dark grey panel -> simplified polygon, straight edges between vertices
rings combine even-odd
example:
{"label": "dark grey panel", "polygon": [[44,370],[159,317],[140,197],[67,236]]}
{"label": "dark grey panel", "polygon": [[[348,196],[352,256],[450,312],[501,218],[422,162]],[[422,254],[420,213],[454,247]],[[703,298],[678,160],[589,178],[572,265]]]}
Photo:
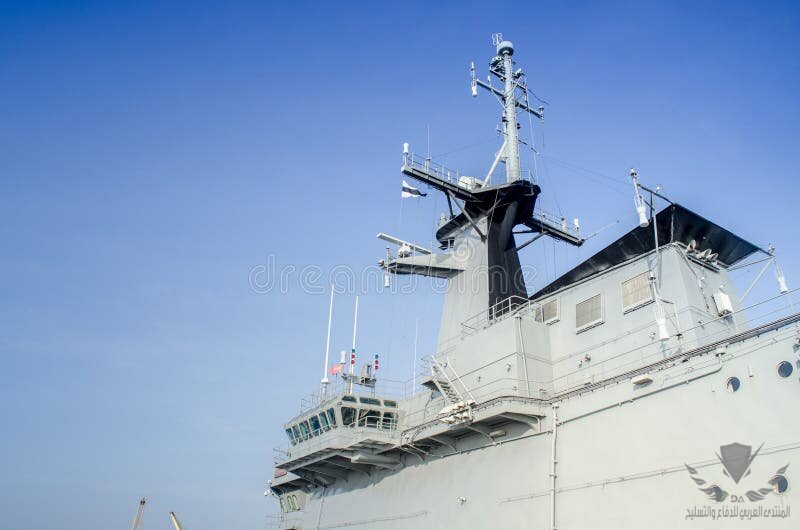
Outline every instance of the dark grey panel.
{"label": "dark grey panel", "polygon": [[[656,219],[660,244],[680,242],[688,245],[692,240],[696,241],[698,251],[709,249],[719,254],[718,261],[725,266],[730,266],[759,250],[757,246],[695,213],[677,204],[672,204],[658,213]],[[652,225],[645,228],[637,227],[536,293],[530,298],[537,299],[553,292],[653,250],[655,246]]]}

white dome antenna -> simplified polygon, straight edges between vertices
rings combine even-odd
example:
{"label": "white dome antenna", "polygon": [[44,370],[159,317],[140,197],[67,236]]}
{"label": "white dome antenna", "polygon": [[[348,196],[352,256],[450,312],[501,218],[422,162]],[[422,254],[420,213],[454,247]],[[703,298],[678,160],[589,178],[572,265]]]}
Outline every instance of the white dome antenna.
{"label": "white dome antenna", "polygon": [[502,57],[506,55],[511,56],[513,55],[514,51],[513,43],[509,41],[504,40],[496,45],[497,54]]}

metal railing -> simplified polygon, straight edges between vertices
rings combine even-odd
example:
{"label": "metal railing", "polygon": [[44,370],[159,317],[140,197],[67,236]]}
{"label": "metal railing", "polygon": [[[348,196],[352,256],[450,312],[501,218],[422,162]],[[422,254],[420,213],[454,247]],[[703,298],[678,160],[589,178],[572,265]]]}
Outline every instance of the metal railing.
{"label": "metal railing", "polygon": [[406,399],[412,395],[411,381],[401,381],[389,379],[375,378],[375,387],[368,387],[357,384],[351,384],[339,377],[333,377],[327,386],[326,397],[322,397],[321,392],[312,393],[301,397],[298,416],[320,407],[326,403],[339,400],[344,395],[364,396],[380,398],[397,399]]}
{"label": "metal railing", "polygon": [[464,187],[460,182],[460,177],[464,176],[457,170],[450,169],[439,163],[435,162],[431,159],[427,157],[422,157],[413,153],[408,155],[403,159],[406,166],[419,169],[427,173],[435,176],[442,180]]}
{"label": "metal railing", "polygon": [[570,225],[565,217],[555,215],[549,212],[547,212],[539,208],[535,208],[533,215],[534,219],[552,227],[557,228],[564,232],[572,235],[576,237],[580,237],[580,227],[575,225]]}
{"label": "metal railing", "polygon": [[524,307],[523,314],[528,314],[536,309],[540,305],[525,298],[518,296],[511,296],[498,302],[487,309],[469,318],[461,323],[463,334],[470,335],[482,329],[484,329],[514,314],[519,313]]}
{"label": "metal railing", "polygon": [[[546,399],[550,396],[550,392],[546,385],[540,382],[508,377],[499,377],[470,388],[471,399],[480,404],[493,399],[503,397],[526,399],[536,398]],[[405,431],[425,422],[441,417],[441,412],[448,404],[446,398],[440,397],[430,401],[422,408],[406,413],[400,426],[401,430]],[[529,392],[531,397],[527,396]]]}

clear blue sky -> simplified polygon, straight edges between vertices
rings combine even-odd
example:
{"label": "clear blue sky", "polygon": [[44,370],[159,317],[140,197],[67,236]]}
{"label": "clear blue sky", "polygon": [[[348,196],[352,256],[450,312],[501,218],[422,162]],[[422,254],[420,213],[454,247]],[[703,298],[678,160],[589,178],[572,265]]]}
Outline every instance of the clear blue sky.
{"label": "clear blue sky", "polygon": [[[775,243],[792,286],[800,286],[800,253],[797,236],[800,10],[795,3],[520,2],[505,16],[499,2],[416,3],[218,2],[5,2],[0,5],[0,398],[0,510],[3,528],[90,530],[129,526],[139,496],[148,496],[145,528],[168,528],[167,512],[174,509],[190,529],[260,529],[273,505],[261,495],[271,474],[272,446],[283,441],[280,423],[296,412],[300,397],[317,386],[325,337],[327,299],[291,283],[287,292],[255,293],[249,285],[250,271],[274,255],[278,266],[363,267],[380,259],[384,245],[373,237],[381,229],[426,242],[443,203],[434,195],[399,206],[399,165],[403,140],[424,153],[429,125],[432,153],[465,172],[485,172],[496,147],[497,104],[488,97],[469,98],[467,67],[472,59],[483,69],[492,52],[490,34],[499,30],[514,42],[534,90],[548,103],[540,177],[545,207],[580,217],[587,232],[623,218],[580,252],[541,241],[525,250],[522,259],[539,267],[535,287],[631,226],[632,198],[624,175],[635,164],[645,183],[662,185],[670,197],[760,244]],[[421,353],[433,349],[440,299],[423,289],[408,295],[368,294],[362,298],[362,349],[381,352],[385,374],[409,377],[415,315],[421,316]],[[352,295],[338,297],[334,325],[334,350],[349,346]]]}

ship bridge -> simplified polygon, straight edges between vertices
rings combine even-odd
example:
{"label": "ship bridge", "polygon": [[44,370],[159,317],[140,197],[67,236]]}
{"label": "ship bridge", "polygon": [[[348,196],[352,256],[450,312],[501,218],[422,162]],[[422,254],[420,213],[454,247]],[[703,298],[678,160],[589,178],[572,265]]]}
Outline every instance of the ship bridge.
{"label": "ship bridge", "polygon": [[273,480],[273,488],[294,488],[309,485],[326,485],[352,471],[368,472],[372,468],[393,468],[399,465],[399,458],[382,455],[399,445],[398,423],[402,414],[397,400],[373,395],[358,395],[342,393],[303,412],[285,425],[284,429],[289,443],[275,451],[275,466],[289,473]]}

